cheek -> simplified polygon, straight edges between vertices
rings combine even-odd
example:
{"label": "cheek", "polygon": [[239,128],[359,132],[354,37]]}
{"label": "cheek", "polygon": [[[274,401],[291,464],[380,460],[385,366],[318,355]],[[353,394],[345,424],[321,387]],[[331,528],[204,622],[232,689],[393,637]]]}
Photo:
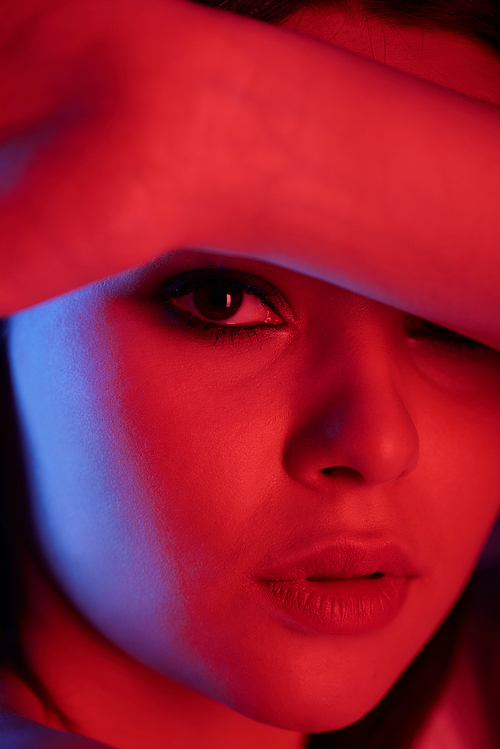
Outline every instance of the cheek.
{"label": "cheek", "polygon": [[[105,318],[69,324],[70,314],[54,305],[53,314],[20,317],[12,329],[12,366],[33,468],[33,510],[39,537],[55,576],[73,602],[96,627],[125,650],[181,679],[183,642],[191,636],[190,629],[206,617],[218,624],[229,604],[221,569],[234,569],[249,540],[248,529],[254,527],[269,486],[275,484],[280,463],[275,454],[276,437],[269,408],[259,404],[259,391],[268,404],[273,399],[267,388],[257,386],[252,372],[242,384],[227,367],[215,373],[213,366],[185,361],[158,336],[144,337],[142,327],[127,318],[119,325],[108,326]],[[35,345],[37,328],[52,340],[51,354]]]}
{"label": "cheek", "polygon": [[420,439],[419,469],[426,475],[429,491],[422,499],[427,513],[436,517],[436,526],[446,539],[446,545],[458,556],[467,549],[479,548],[495,518],[500,505],[500,353],[482,346],[471,352],[465,345],[463,350],[415,341],[410,345],[410,354],[416,385],[413,390],[417,397],[412,406]]}
{"label": "cheek", "polygon": [[[420,397],[413,406],[420,443],[419,461],[413,479],[409,478],[406,496],[411,508],[412,521],[422,541],[424,554],[432,563],[421,585],[424,596],[431,596],[429,610],[449,607],[464,585],[475,565],[500,509],[500,371],[495,367],[470,363],[465,365],[450,385],[452,365],[440,363],[439,378],[429,379],[420,383]],[[446,368],[448,385],[443,386]],[[433,365],[433,376],[438,365]]]}
{"label": "cheek", "polygon": [[[168,487],[168,482],[154,472],[156,447],[143,423],[136,424],[129,418],[134,412],[134,387],[140,392],[140,383],[119,380],[124,373],[116,349],[101,345],[113,342],[87,338],[88,318],[81,325],[68,322],[78,320],[77,310],[67,310],[62,302],[20,316],[12,321],[11,344],[11,364],[29,463],[33,519],[43,552],[57,580],[77,608],[107,637],[146,662],[169,663],[169,655],[176,651],[176,628],[168,624],[183,619],[179,555],[183,538],[173,533],[177,519],[171,509],[184,487]],[[184,519],[186,536],[190,533],[188,503]],[[51,340],[50,348],[42,343]]]}

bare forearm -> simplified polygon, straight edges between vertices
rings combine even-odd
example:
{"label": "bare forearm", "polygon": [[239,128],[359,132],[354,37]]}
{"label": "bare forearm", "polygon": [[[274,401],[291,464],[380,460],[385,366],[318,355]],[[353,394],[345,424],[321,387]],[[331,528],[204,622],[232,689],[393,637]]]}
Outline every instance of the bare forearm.
{"label": "bare forearm", "polygon": [[[277,28],[181,2],[119,2],[100,3],[53,6],[52,14],[13,56],[5,56],[6,81],[15,73],[20,84],[10,90],[4,110],[6,144],[23,155],[27,144],[34,144],[27,166],[21,157],[5,180],[0,216],[2,313],[7,313],[143,262],[178,246],[210,247],[222,252],[250,255],[318,276],[457,329],[494,345],[500,342],[500,217],[500,110],[414,79],[323,43]],[[54,39],[65,41],[54,49]]]}
{"label": "bare forearm", "polygon": [[[328,102],[320,81],[309,94],[316,110],[307,125],[311,130],[310,136],[289,144],[288,184],[282,183],[283,196],[295,189],[290,201],[288,228],[284,228],[288,212],[283,209],[283,246],[278,233],[267,254],[272,260],[333,282],[376,299],[434,320],[499,348],[500,337],[500,109],[359,59],[350,58],[345,71],[339,72],[340,84]],[[340,50],[336,61],[330,60],[330,81],[334,81],[333,67],[343,63]],[[281,200],[279,195],[270,203],[270,222]],[[303,181],[293,179],[293,161],[300,164],[296,174],[306,175]],[[308,117],[313,106],[305,102]]]}

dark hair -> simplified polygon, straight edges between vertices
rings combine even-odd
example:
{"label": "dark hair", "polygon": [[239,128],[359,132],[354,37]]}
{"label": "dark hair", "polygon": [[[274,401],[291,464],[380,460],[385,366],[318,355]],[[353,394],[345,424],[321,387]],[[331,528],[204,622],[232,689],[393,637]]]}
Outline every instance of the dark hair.
{"label": "dark hair", "polygon": [[396,25],[411,25],[432,28],[444,28],[475,37],[488,44],[500,54],[500,4],[498,0],[198,0],[201,4],[257,19],[278,25],[284,22],[297,12],[309,8],[322,11],[334,8],[344,9],[346,13],[357,12],[368,18],[383,19]]}
{"label": "dark hair", "polygon": [[0,652],[0,666],[16,674],[39,699],[46,712],[55,714],[67,730],[75,730],[76,725],[58,706],[31,666],[22,646],[20,624],[25,607],[25,596],[19,571],[19,561],[25,547],[35,544],[29,516],[28,497],[19,432],[11,383],[7,352],[7,336],[8,320],[0,320],[0,412],[1,418],[0,441]]}
{"label": "dark hair", "polygon": [[[312,735],[309,746],[318,749],[409,749],[444,687],[454,656],[465,613],[470,606],[473,588],[470,582],[456,605],[432,638],[376,707],[355,724],[339,731]],[[0,593],[2,604],[0,608],[0,665],[16,674],[38,698],[47,711],[56,715],[68,730],[77,730],[76,724],[59,708],[30,665],[22,647],[20,632],[20,622],[25,603],[16,561],[24,541],[18,531],[20,514],[27,513],[27,494],[23,476],[22,462],[5,348],[5,323],[0,320],[0,395],[2,426],[0,445]],[[381,18],[395,24],[451,29],[478,38],[500,53],[500,0],[199,0],[202,4],[275,24],[283,23],[295,13],[310,7],[320,11],[335,7],[364,14],[368,18]],[[29,526],[29,519],[26,515],[24,522]]]}

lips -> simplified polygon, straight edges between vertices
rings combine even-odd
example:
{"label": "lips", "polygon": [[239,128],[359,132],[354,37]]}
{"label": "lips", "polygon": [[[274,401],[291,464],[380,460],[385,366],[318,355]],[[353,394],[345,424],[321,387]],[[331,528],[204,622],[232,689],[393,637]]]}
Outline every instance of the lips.
{"label": "lips", "polygon": [[370,576],[377,573],[393,577],[402,577],[419,575],[419,571],[417,566],[410,556],[396,543],[369,544],[357,541],[342,540],[336,543],[287,561],[265,576],[266,579],[296,580],[316,576],[321,577],[342,579],[346,578]]}
{"label": "lips", "polygon": [[285,562],[273,570],[259,577],[258,583],[274,607],[273,615],[292,628],[324,634],[362,634],[380,629],[390,623],[403,607],[411,580],[420,574],[418,567],[409,555],[399,545],[392,543],[372,544],[344,540]]}

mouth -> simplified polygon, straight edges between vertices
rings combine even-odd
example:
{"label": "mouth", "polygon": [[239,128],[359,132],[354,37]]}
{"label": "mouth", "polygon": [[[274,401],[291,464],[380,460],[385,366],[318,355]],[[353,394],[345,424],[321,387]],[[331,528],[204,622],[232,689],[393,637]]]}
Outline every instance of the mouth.
{"label": "mouth", "polygon": [[375,573],[364,575],[353,575],[349,577],[339,577],[320,575],[311,575],[305,579],[311,582],[316,582],[320,583],[334,581],[338,581],[353,580],[357,579],[361,580],[370,579],[378,579],[384,575],[380,572],[373,572]]}
{"label": "mouth", "polygon": [[334,635],[366,634],[383,628],[396,618],[403,607],[411,581],[420,574],[412,559],[396,544],[373,545],[355,541],[343,541],[313,553],[285,563],[273,572],[262,576],[258,581],[259,587],[265,592],[272,605],[272,616],[293,629],[303,632]]}

